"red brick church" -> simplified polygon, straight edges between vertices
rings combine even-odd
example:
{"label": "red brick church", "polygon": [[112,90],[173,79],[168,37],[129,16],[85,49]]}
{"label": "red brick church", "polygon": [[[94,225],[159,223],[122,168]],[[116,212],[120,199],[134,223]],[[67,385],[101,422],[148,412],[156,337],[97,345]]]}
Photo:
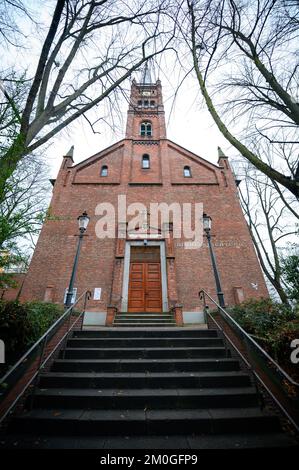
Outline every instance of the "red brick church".
{"label": "red brick church", "polygon": [[[92,293],[85,318],[85,324],[95,326],[111,323],[111,312],[149,312],[162,313],[174,308],[180,309],[183,323],[199,323],[203,322],[202,305],[197,293],[203,288],[217,300],[214,276],[207,241],[203,235],[201,243],[187,246],[190,241],[183,230],[180,237],[177,230],[179,222],[170,211],[168,223],[159,218],[152,224],[151,205],[163,204],[184,209],[188,204],[192,209],[197,203],[212,219],[211,239],[213,245],[226,305],[232,305],[252,297],[269,296],[238,199],[237,186],[227,158],[219,148],[218,166],[208,161],[167,139],[161,82],[153,82],[147,70],[139,83],[132,83],[125,138],[78,164],[73,163],[73,148],[64,156],[57,178],[53,183],[53,194],[48,217],[43,226],[29,270],[22,289],[21,300],[35,299],[63,303],[70,278],[78,240],[78,217],[84,210],[89,214],[90,221],[83,240],[75,283],[77,296],[88,288]],[[143,206],[144,223],[133,230],[130,224],[137,206]],[[131,208],[125,220],[118,212],[120,202]],[[107,236],[99,236],[99,231],[107,230]],[[193,219],[190,227],[197,225]]]}

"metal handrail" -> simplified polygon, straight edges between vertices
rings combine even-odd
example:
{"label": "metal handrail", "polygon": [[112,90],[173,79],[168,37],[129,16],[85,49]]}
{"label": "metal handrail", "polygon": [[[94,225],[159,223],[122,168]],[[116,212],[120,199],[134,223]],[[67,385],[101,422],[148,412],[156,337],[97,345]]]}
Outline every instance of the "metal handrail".
{"label": "metal handrail", "polygon": [[[257,372],[252,366],[252,365],[233,342],[226,334],[221,326],[212,316],[208,310],[209,309],[205,297],[207,296],[217,308],[219,312],[229,319],[237,329],[259,352],[275,367],[284,378],[286,380],[299,390],[299,384],[290,377],[268,353],[245,331],[224,308],[219,305],[204,289],[199,291],[199,298],[204,302],[204,315],[210,317],[236,351],[255,377],[269,394],[287,418],[292,424],[298,433],[299,431],[299,427],[282,404],[272,392]],[[247,348],[247,341],[245,341],[246,346]]]}
{"label": "metal handrail", "polygon": [[[226,317],[228,317],[241,333],[260,351],[279,371],[285,378],[288,381],[294,386],[299,388],[299,384],[290,377],[279,365],[253,338],[236,322],[232,316],[213,299],[208,293],[203,290],[199,292],[200,299],[203,299],[205,304],[204,296],[206,295],[217,307],[219,309],[223,312]],[[203,294],[203,297],[200,295]]]}
{"label": "metal handrail", "polygon": [[21,363],[23,363],[30,354],[37,346],[39,344],[43,341],[68,314],[81,299],[84,295],[85,295],[90,291],[85,291],[84,293],[80,295],[76,302],[67,309],[62,316],[59,317],[49,328],[30,348],[15,364],[0,380],[0,386],[12,373]]}
{"label": "metal handrail", "polygon": [[[18,395],[11,405],[0,419],[0,423],[2,422],[28,388],[37,377],[41,370],[53,355],[57,349],[68,336],[71,330],[84,314],[85,312],[87,301],[91,296],[91,292],[86,289],[79,297],[74,304],[67,309],[62,316],[57,319],[50,327],[16,363],[0,380],[0,386],[5,383],[8,377],[22,364],[27,360],[32,352],[41,345],[41,352],[39,362],[37,369]],[[47,344],[48,337],[52,334],[56,327],[66,319],[68,315],[70,317],[66,333],[62,337],[55,346],[45,360],[43,360]],[[84,296],[83,310],[73,323],[70,326],[70,320],[73,309],[80,301]],[[34,389],[33,394],[34,396]]]}

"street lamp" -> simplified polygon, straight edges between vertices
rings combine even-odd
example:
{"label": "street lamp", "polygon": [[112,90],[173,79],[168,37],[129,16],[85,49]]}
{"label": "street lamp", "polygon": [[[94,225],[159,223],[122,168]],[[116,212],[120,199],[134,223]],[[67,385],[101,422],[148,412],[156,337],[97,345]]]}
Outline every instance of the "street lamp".
{"label": "street lamp", "polygon": [[68,308],[71,306],[72,302],[71,302],[73,294],[73,290],[74,284],[77,268],[79,256],[81,245],[83,239],[84,233],[86,230],[90,219],[85,210],[81,215],[77,218],[79,226],[79,236],[77,249],[75,257],[71,276],[66,298],[65,306]]}
{"label": "street lamp", "polygon": [[215,257],[212,244],[211,241],[211,229],[212,221],[211,217],[204,213],[203,216],[203,228],[205,232],[207,237],[210,254],[213,270],[214,274],[219,305],[224,308],[225,307],[224,296],[221,287],[220,279],[218,271]]}

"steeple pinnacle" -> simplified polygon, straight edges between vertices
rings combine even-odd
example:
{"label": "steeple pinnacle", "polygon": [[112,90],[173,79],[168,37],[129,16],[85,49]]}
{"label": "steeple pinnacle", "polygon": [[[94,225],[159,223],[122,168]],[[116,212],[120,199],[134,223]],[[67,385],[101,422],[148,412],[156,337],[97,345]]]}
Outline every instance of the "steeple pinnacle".
{"label": "steeple pinnacle", "polygon": [[72,145],[68,152],[65,154],[65,157],[69,157],[73,159],[74,147],[74,145]]}
{"label": "steeple pinnacle", "polygon": [[61,168],[64,169],[68,168],[72,166],[74,162],[73,157],[74,150],[74,146],[72,145],[68,152],[63,156],[63,160]]}
{"label": "steeple pinnacle", "polygon": [[151,76],[151,72],[150,70],[148,61],[147,61],[144,66],[143,70],[141,72],[141,78],[140,83],[144,85],[149,85],[153,83],[152,80]]}
{"label": "steeple pinnacle", "polygon": [[221,148],[218,146],[218,158],[224,158],[222,157],[227,158]]}

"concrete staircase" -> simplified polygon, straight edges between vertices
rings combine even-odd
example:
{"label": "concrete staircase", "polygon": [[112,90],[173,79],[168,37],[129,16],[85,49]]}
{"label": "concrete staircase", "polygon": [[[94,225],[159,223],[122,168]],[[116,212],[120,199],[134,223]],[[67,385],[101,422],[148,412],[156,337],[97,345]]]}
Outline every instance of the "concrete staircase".
{"label": "concrete staircase", "polygon": [[50,371],[41,374],[31,410],[25,410],[14,416],[9,425],[5,438],[1,437],[0,447],[27,448],[132,448],[159,449],[249,448],[282,447],[295,445],[292,439],[282,431],[278,416],[260,408],[257,394],[249,375],[241,369],[237,358],[232,357],[215,330],[184,328],[127,329],[114,327],[96,331],[78,331],[68,340],[67,347],[53,363]]}
{"label": "concrete staircase", "polygon": [[117,312],[114,319],[113,325],[119,327],[144,327],[144,326],[152,328],[153,327],[169,327],[176,326],[174,315],[175,314],[171,312],[167,313],[139,313]]}

